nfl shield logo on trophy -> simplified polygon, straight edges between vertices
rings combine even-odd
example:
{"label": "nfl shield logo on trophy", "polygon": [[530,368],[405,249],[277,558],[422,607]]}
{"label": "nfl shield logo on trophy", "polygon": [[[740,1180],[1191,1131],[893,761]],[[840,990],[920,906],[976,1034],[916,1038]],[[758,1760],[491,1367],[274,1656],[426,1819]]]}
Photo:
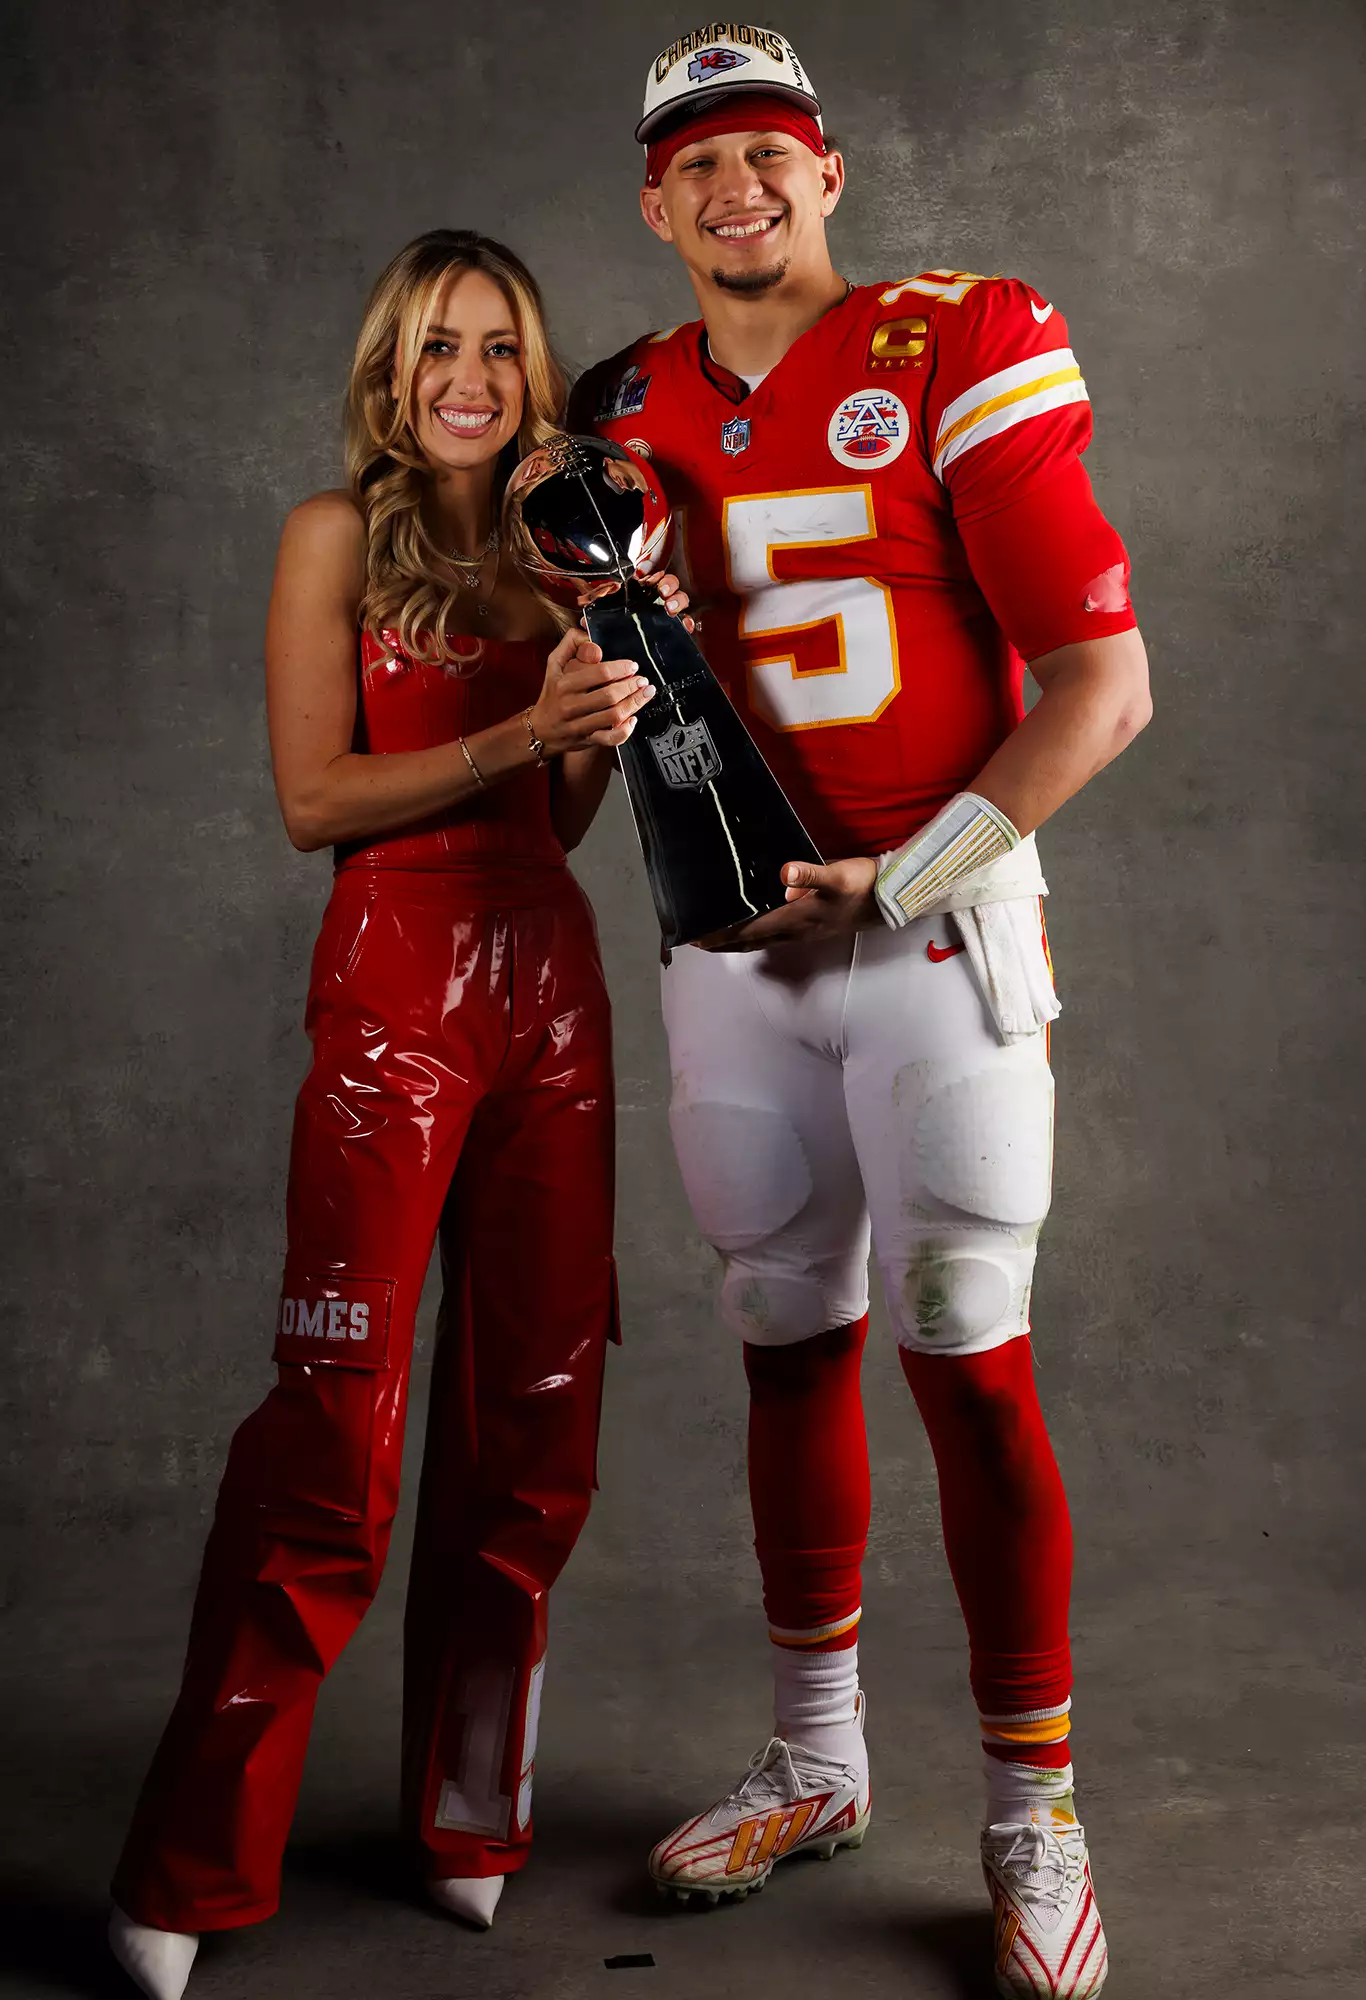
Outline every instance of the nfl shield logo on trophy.
{"label": "nfl shield logo on trophy", "polygon": [[721,435],[722,451],[728,455],[737,455],[745,451],[750,444],[750,420],[746,418],[738,418],[723,424]]}
{"label": "nfl shield logo on trophy", "polygon": [[700,790],[722,770],[721,760],[705,721],[701,718],[691,723],[678,723],[648,739],[664,780],[671,788],[681,790]]}

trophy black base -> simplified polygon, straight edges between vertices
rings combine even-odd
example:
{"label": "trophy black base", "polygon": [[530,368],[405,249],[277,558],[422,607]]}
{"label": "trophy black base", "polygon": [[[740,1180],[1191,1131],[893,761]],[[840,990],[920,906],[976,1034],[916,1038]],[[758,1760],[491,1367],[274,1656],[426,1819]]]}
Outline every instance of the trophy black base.
{"label": "trophy black base", "polygon": [[635,731],[618,753],[666,950],[737,925],[783,905],[787,896],[779,871],[793,860],[820,863],[821,856],[687,629],[665,612],[653,595],[629,585],[625,593],[590,606],[584,615],[588,633],[607,659],[633,658],[657,688],[654,698],[637,714]]}

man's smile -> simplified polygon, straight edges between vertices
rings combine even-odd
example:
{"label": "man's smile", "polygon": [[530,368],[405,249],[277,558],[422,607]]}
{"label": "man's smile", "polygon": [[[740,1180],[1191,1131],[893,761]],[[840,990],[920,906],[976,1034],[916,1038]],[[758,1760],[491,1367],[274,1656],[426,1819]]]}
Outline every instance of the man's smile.
{"label": "man's smile", "polygon": [[746,241],[760,238],[770,233],[785,219],[782,213],[745,218],[726,218],[720,221],[704,223],[702,227],[715,236],[727,241]]}

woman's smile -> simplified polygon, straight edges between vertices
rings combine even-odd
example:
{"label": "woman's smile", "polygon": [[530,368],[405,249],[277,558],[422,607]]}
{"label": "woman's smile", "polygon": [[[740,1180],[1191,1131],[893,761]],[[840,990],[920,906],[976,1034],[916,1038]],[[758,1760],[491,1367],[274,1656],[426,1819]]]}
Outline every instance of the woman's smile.
{"label": "woman's smile", "polygon": [[432,412],[443,426],[456,435],[465,438],[481,438],[497,424],[501,411],[495,406],[487,405],[473,408],[446,404],[435,404]]}

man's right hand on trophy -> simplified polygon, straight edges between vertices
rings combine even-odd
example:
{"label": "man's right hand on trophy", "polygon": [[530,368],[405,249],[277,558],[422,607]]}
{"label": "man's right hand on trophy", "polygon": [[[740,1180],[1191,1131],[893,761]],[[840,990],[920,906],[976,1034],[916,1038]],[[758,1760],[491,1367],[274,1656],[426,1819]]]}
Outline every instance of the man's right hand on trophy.
{"label": "man's right hand on trophy", "polygon": [[[649,572],[643,569],[636,569],[637,582],[655,586],[660,604],[671,616],[678,617],[687,631],[696,635],[701,629],[700,617],[689,614],[690,597],[681,587],[679,579],[671,573],[659,571]],[[620,590],[620,585],[614,582],[587,590],[580,594],[577,601],[581,607],[601,601]]]}

